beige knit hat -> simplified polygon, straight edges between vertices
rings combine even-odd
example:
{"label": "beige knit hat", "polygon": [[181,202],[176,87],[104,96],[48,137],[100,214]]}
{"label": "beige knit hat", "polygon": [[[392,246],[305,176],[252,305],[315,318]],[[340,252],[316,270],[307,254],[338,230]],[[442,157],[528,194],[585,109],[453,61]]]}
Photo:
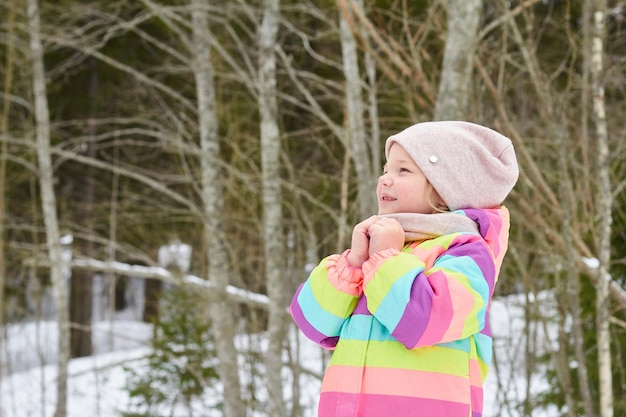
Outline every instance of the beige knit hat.
{"label": "beige knit hat", "polygon": [[468,122],[456,121],[436,121],[416,124],[388,138],[385,147],[385,154],[388,158],[391,145],[395,142],[402,146],[409,154],[447,205],[450,210],[465,208],[492,208],[500,205],[516,183],[519,173],[514,149],[510,139],[489,128]]}

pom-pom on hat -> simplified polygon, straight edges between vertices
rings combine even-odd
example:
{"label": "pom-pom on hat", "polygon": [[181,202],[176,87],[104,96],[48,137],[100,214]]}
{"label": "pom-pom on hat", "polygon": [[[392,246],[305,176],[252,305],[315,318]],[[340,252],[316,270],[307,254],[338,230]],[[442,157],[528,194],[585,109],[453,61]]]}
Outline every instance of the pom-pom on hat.
{"label": "pom-pom on hat", "polygon": [[396,134],[389,137],[386,142],[385,153],[387,158],[392,144],[397,143],[404,148],[421,170],[451,211],[464,208],[492,208],[500,205],[516,183],[519,175],[519,171],[514,149],[510,139],[489,128],[469,122],[455,121],[435,121],[415,124]]}

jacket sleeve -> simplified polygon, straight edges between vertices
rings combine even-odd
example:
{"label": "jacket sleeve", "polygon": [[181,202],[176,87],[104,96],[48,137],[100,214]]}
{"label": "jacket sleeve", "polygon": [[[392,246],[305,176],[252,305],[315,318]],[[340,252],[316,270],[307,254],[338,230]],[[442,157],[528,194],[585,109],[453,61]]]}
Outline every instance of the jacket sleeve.
{"label": "jacket sleeve", "polygon": [[409,349],[449,342],[466,338],[478,332],[484,327],[487,307],[492,294],[496,275],[494,260],[489,248],[481,236],[470,234],[452,234],[439,237],[417,246],[412,252],[401,252],[394,249],[389,249],[375,253],[363,266],[364,276],[364,292],[367,298],[368,309],[389,331],[399,341]]}
{"label": "jacket sleeve", "polygon": [[344,321],[350,317],[362,294],[363,273],[361,268],[353,268],[349,266],[346,258],[348,251],[341,254],[336,254],[323,259],[317,267],[313,270],[308,278],[298,289],[291,302],[290,309],[291,315],[302,332],[310,339],[325,348],[332,349],[336,346]]}

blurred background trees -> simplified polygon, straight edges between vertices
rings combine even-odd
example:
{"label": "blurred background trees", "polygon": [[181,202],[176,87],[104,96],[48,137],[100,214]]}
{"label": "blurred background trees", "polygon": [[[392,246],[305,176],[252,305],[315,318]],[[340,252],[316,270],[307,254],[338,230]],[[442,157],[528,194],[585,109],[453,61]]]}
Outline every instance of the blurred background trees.
{"label": "blurred background trees", "polygon": [[[286,347],[284,308],[311,263],[348,245],[352,224],[375,211],[374,185],[383,163],[382,146],[388,135],[422,120],[461,118],[493,127],[514,140],[521,169],[520,181],[506,203],[512,214],[511,245],[496,295],[524,294],[528,322],[560,326],[558,341],[535,337],[529,324],[525,350],[528,382],[536,371],[550,374],[554,383],[545,395],[502,400],[525,416],[547,403],[562,406],[563,415],[609,416],[626,414],[626,313],[626,168],[625,81],[626,75],[626,5],[620,1],[396,1],[362,0],[311,1],[137,0],[130,1],[6,0],[0,4],[0,243],[0,316],[5,323],[50,317],[49,294],[60,261],[52,248],[42,157],[50,158],[59,236],[73,236],[69,298],[69,356],[77,357],[91,354],[91,324],[97,317],[94,298],[111,314],[126,304],[131,278],[112,263],[158,266],[159,247],[180,241],[193,247],[187,270],[167,264],[177,278],[189,272],[214,284],[207,301],[222,378],[228,387],[224,415],[244,416],[233,338],[238,334],[269,330],[268,381],[272,379],[271,416],[297,415],[297,398],[277,402],[277,354]],[[145,281],[142,319],[160,321],[158,305],[164,286],[156,274]],[[33,31],[40,35],[49,127],[42,127],[39,111]],[[228,285],[269,296],[267,310],[225,297]],[[39,6],[40,27],[31,27],[26,3]],[[541,303],[548,291],[558,314],[545,315]],[[108,269],[89,267],[89,259],[107,263]]]}

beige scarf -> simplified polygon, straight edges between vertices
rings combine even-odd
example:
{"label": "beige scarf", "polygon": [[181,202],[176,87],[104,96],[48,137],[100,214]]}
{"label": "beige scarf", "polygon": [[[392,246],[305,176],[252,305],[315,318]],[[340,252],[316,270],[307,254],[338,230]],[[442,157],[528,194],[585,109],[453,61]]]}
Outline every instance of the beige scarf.
{"label": "beige scarf", "polygon": [[429,239],[453,233],[464,232],[479,234],[478,227],[476,223],[471,219],[461,214],[450,212],[444,212],[440,213],[429,214],[409,213],[399,213],[384,215],[380,217],[392,218],[398,221],[405,230],[405,242],[420,240]]}

